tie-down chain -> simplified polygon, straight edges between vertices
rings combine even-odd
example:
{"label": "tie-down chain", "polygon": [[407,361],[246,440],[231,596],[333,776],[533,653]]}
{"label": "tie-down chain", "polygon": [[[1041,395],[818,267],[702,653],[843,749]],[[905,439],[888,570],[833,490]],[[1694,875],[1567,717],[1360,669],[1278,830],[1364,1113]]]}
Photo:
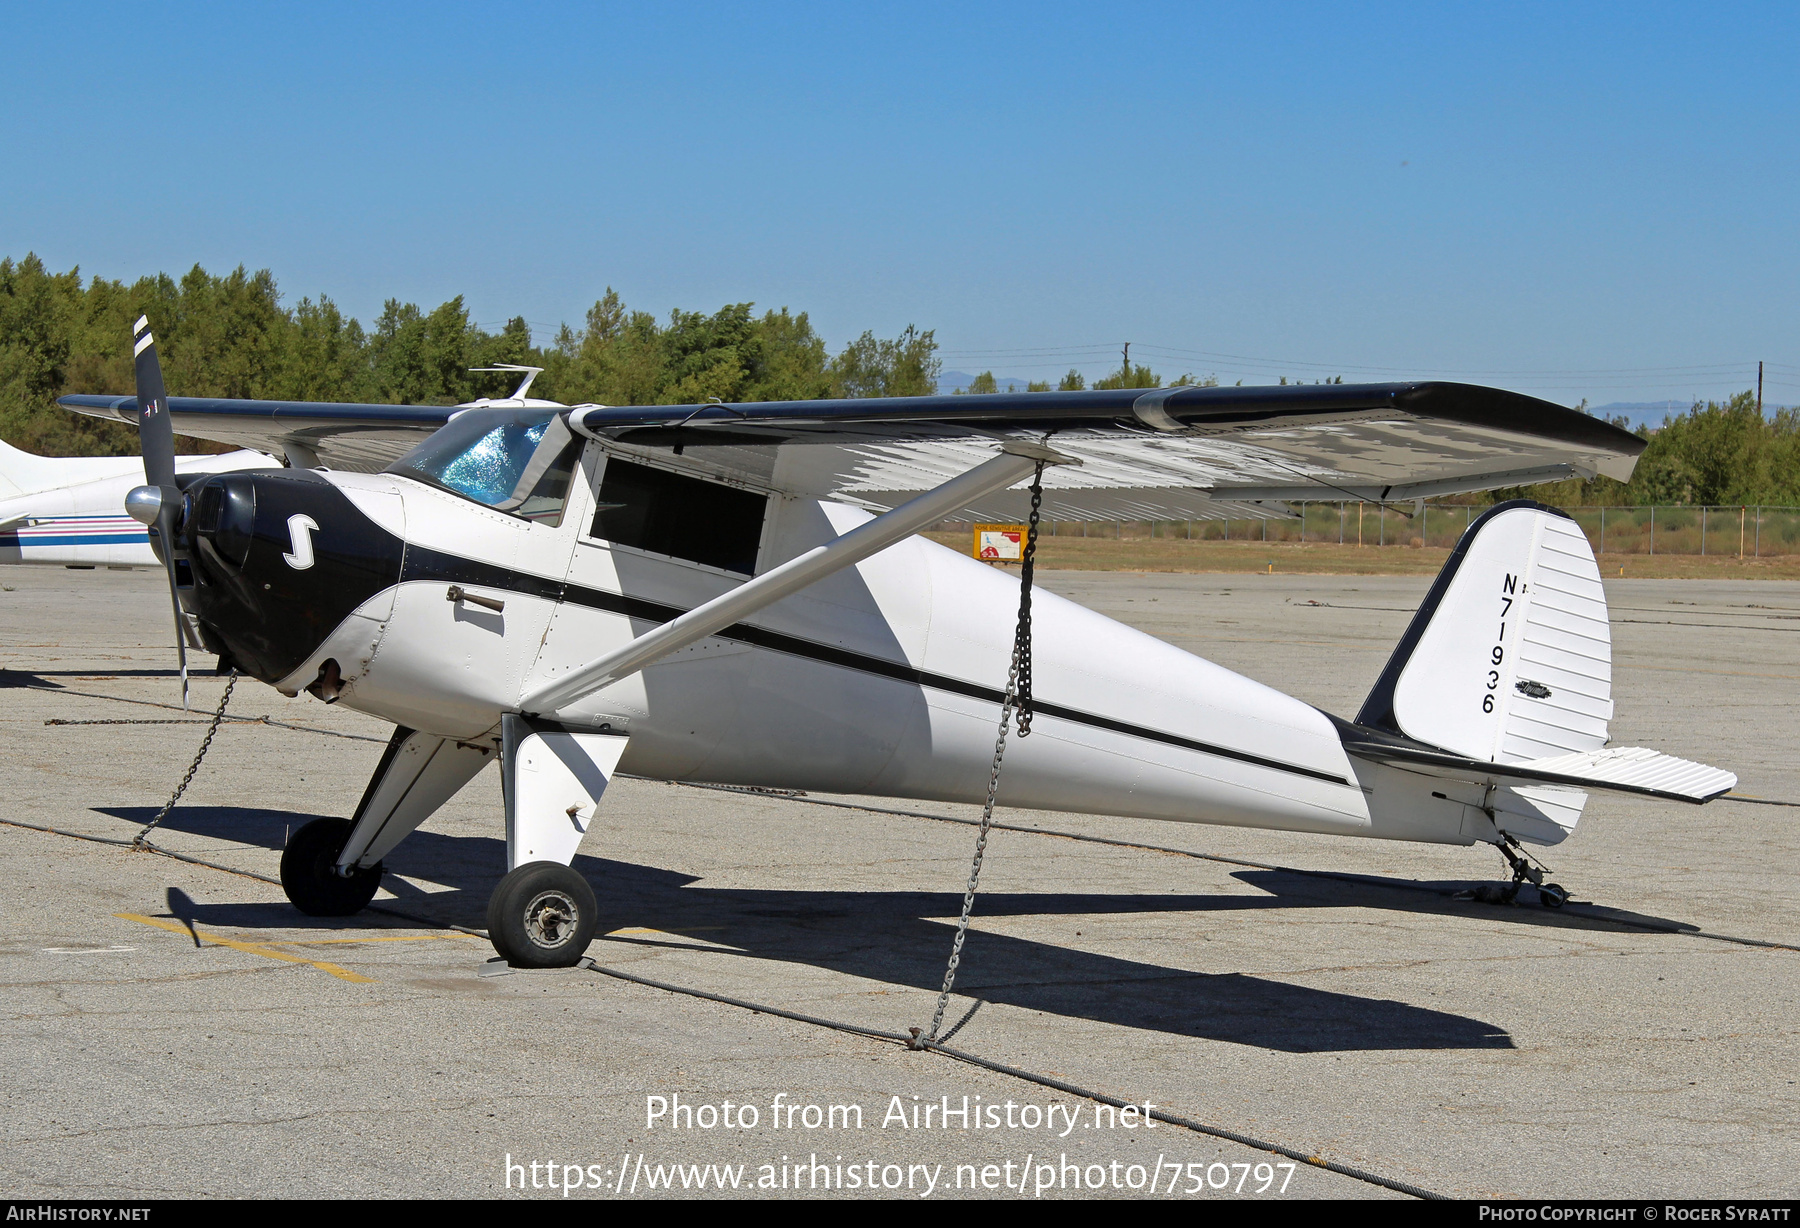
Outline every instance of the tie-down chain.
{"label": "tie-down chain", "polygon": [[918,1049],[937,1042],[959,965],[991,827],[1007,737],[1015,712],[1019,738],[1030,736],[1032,717],[1031,605],[1034,564],[1041,512],[1044,460],[1039,461],[1032,481],[1030,511],[1022,558],[1020,603],[1010,667],[999,722],[986,797],[960,916],[930,1030],[921,1038],[921,1028],[908,1028],[913,1039],[910,1047]]}

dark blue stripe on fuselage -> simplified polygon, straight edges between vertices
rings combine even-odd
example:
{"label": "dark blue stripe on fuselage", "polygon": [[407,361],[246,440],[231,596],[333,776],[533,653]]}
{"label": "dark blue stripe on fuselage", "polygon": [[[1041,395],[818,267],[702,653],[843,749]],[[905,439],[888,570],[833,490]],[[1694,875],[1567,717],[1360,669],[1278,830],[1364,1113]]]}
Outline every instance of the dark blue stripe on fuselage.
{"label": "dark blue stripe on fuselage", "polygon": [[148,544],[149,539],[147,533],[128,534],[46,535],[22,535],[14,533],[0,533],[0,547],[38,547],[68,545]]}

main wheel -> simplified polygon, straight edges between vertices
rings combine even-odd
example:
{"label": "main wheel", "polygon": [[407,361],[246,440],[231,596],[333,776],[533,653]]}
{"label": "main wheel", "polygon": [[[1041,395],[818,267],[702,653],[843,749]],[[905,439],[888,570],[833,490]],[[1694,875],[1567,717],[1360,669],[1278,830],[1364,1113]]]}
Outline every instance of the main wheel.
{"label": "main wheel", "polygon": [[349,878],[339,875],[334,866],[350,835],[353,825],[345,819],[329,818],[310,821],[291,836],[280,862],[280,880],[290,901],[302,912],[312,916],[352,916],[372,901],[382,877],[382,865],[356,870]]}
{"label": "main wheel", "polygon": [[573,966],[582,957],[594,934],[598,918],[597,902],[590,886],[581,875],[569,867],[542,860],[517,867],[504,878],[491,896],[487,916],[490,938],[498,954],[514,966],[544,968]]}

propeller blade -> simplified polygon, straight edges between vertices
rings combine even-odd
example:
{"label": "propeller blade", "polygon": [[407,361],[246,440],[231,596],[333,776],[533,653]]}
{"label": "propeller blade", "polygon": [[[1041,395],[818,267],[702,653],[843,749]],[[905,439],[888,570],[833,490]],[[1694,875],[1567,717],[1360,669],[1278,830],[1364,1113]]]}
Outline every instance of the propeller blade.
{"label": "propeller blade", "polygon": [[[175,564],[172,553],[165,548],[165,561],[174,616],[181,685],[183,710],[190,710],[190,684],[187,659],[186,634],[183,612],[179,602]],[[165,529],[164,542],[170,541],[169,529]]]}
{"label": "propeller blade", "polygon": [[140,316],[134,327],[134,356],[137,398],[139,405],[140,446],[147,484],[174,490],[175,484],[174,441],[163,378],[147,316]]}
{"label": "propeller blade", "polygon": [[[134,363],[139,414],[140,444],[147,486],[156,490],[154,522],[161,545],[174,617],[184,710],[189,707],[190,690],[186,651],[186,628],[180,600],[175,553],[175,531],[182,497],[175,481],[174,442],[164,382],[147,316],[140,316],[134,327]],[[139,515],[131,505],[141,493],[135,490],[127,498],[127,510]]]}

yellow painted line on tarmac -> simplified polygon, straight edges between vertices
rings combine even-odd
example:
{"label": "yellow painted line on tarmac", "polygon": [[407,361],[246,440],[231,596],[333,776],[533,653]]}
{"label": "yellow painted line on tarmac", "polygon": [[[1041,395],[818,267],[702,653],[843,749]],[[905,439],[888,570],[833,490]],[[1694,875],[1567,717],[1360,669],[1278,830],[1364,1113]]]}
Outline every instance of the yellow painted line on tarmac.
{"label": "yellow painted line on tarmac", "polygon": [[171,921],[134,914],[114,914],[116,918],[130,920],[185,936],[194,936],[210,943],[280,961],[309,965],[346,981],[362,983],[374,983],[375,979],[358,974],[333,963],[311,960],[274,950],[264,945],[233,940]]}
{"label": "yellow painted line on tarmac", "polygon": [[457,932],[406,936],[365,937],[283,941],[278,945],[291,946],[304,946],[338,944],[350,944],[380,942],[407,942],[462,938],[472,938],[476,936]]}
{"label": "yellow painted line on tarmac", "polygon": [[666,929],[639,927],[620,928],[608,932],[607,936],[667,934],[681,936],[686,936],[700,933],[722,931],[728,927],[722,926],[703,926],[678,929]]}

